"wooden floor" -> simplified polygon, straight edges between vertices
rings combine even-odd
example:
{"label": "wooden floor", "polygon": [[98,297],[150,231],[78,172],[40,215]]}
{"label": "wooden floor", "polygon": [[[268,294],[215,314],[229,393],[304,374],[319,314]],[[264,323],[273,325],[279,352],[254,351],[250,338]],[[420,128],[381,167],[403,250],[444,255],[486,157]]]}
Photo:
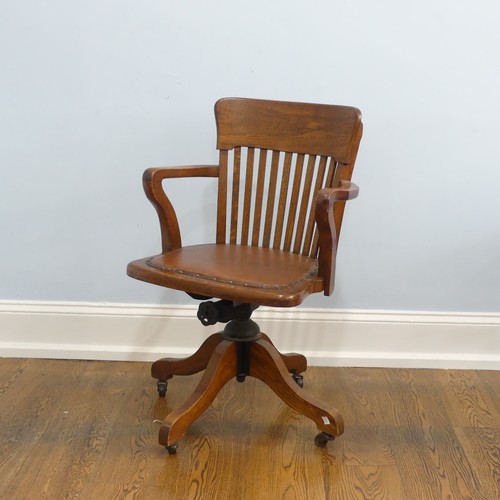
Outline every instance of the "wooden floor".
{"label": "wooden floor", "polygon": [[170,381],[166,400],[158,398],[146,363],[0,359],[0,499],[122,499],[126,498],[167,499],[370,499],[381,498],[438,499],[445,498],[500,499],[500,372],[340,368],[310,368],[305,375],[305,387],[322,400],[332,402],[344,415],[346,433],[322,450],[312,443],[317,430],[312,422],[288,409],[262,382],[249,378],[243,385],[232,380],[218,396],[209,410],[193,425],[179,445],[178,454],[170,456],[157,443],[158,421],[189,394],[199,376],[177,377]]}

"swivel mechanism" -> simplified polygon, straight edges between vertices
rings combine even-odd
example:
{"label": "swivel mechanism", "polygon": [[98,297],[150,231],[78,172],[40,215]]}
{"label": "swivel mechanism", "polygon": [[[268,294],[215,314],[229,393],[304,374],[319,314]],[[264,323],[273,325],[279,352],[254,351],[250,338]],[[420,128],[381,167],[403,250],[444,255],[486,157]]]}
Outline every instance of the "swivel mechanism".
{"label": "swivel mechanism", "polygon": [[175,454],[177,450],[177,443],[192,422],[206,410],[222,387],[231,379],[235,377],[241,383],[249,376],[258,378],[264,382],[293,409],[310,418],[315,422],[320,432],[315,439],[315,444],[319,447],[324,447],[331,440],[343,432],[342,418],[335,409],[323,410],[321,404],[303,391],[303,372],[308,368],[305,356],[296,353],[280,354],[267,336],[251,318],[251,314],[259,306],[248,304],[236,304],[223,300],[216,302],[204,302],[199,306],[198,317],[204,326],[220,322],[227,323],[223,331],[209,336],[199,349],[191,356],[184,359],[164,358],[157,361],[152,365],[151,375],[158,380],[158,391],[161,398],[166,395],[167,381],[175,375],[187,375],[206,370],[192,395],[179,407],[167,416],[160,430],[159,442],[167,448],[169,454]]}
{"label": "swivel mechanism", "polygon": [[225,300],[220,300],[216,302],[209,301],[203,302],[199,305],[197,316],[201,323],[205,326],[213,325],[217,323],[217,322],[226,323],[232,320],[243,322],[249,320],[254,310],[258,308],[258,305],[248,304],[235,304],[234,302]]}

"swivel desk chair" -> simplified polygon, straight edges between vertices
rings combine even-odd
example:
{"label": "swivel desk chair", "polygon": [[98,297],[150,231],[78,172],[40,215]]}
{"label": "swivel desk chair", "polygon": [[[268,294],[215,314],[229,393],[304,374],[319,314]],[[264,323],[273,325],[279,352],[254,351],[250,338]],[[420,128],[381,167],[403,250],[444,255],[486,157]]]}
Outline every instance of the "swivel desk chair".
{"label": "swivel desk chair", "polygon": [[[157,211],[160,223],[162,248],[161,254],[130,262],[127,269],[128,276],[150,283],[186,292],[200,302],[197,316],[204,325],[225,323],[224,330],[208,337],[193,355],[185,359],[163,358],[152,364],[152,377],[156,379],[159,396],[165,397],[168,381],[175,375],[187,375],[206,370],[195,390],[184,403],[167,416],[159,432],[159,441],[171,454],[176,452],[178,442],[192,422],[204,412],[224,385],[235,376],[242,383],[247,376],[256,377],[265,383],[293,409],[313,420],[320,431],[314,441],[320,448],[343,432],[343,420],[338,411],[317,401],[303,389],[303,373],[307,367],[306,357],[299,354],[281,354],[250,316],[258,306],[288,307],[297,306],[311,293],[333,294],[336,252],[346,201],[356,197],[359,189],[350,181],[362,133],[361,115],[358,109],[350,107],[237,98],[225,98],[216,102],[217,148],[220,152],[219,164],[149,169],[142,175],[145,193]],[[162,187],[162,180],[187,177],[218,177],[216,243],[183,247],[176,214]]]}

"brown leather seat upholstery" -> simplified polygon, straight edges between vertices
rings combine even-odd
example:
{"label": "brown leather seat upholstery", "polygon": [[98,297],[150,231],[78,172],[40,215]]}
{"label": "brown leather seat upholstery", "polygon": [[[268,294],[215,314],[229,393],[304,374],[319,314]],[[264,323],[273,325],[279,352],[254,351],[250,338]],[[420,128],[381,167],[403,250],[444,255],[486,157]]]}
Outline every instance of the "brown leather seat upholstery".
{"label": "brown leather seat upholstery", "polygon": [[159,285],[196,294],[202,294],[213,297],[240,302],[254,302],[258,300],[259,305],[282,306],[294,306],[302,302],[305,295],[322,289],[322,280],[317,276],[318,264],[316,259],[278,250],[260,247],[219,244],[207,244],[180,248],[170,252],[132,262],[128,268],[129,275],[143,280],[152,281]]}

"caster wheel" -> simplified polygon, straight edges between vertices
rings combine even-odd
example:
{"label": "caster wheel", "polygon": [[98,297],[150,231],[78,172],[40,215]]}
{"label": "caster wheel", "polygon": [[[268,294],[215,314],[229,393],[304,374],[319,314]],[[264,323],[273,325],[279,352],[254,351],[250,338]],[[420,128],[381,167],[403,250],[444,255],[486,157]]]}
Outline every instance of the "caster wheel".
{"label": "caster wheel", "polygon": [[178,446],[178,444],[177,443],[173,443],[172,445],[166,447],[167,450],[170,455],[176,454]]}
{"label": "caster wheel", "polygon": [[334,440],[335,438],[334,436],[328,433],[324,432],[319,432],[321,433],[317,434],[314,441],[316,446],[322,448],[326,447],[327,443],[330,441]]}
{"label": "caster wheel", "polygon": [[299,387],[303,388],[304,384],[304,380],[302,375],[294,375],[296,374],[292,375],[292,376],[294,380],[299,386]]}
{"label": "caster wheel", "polygon": [[291,373],[293,379],[299,386],[299,387],[303,388],[304,384],[304,380],[303,376],[299,374],[294,370],[293,370],[289,373]]}
{"label": "caster wheel", "polygon": [[167,381],[162,380],[158,380],[157,384],[157,388],[159,396],[160,397],[164,397],[166,396],[167,388]]}

